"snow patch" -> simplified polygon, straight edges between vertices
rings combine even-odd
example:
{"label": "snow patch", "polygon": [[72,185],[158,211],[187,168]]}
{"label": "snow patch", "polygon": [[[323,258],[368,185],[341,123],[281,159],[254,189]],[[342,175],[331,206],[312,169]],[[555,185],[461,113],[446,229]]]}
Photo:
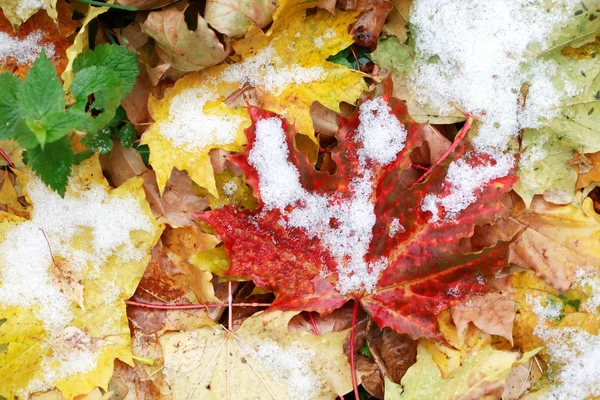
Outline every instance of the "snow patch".
{"label": "snow patch", "polygon": [[64,199],[48,188],[36,176],[30,176],[26,189],[31,200],[34,205],[31,220],[16,224],[4,231],[0,248],[0,304],[7,306],[18,306],[37,309],[37,316],[51,335],[62,331],[70,322],[73,317],[71,310],[71,301],[64,296],[53,282],[50,270],[53,262],[50,249],[54,258],[68,260],[74,271],[87,271],[92,274],[111,257],[117,254],[124,261],[141,260],[145,254],[131,243],[131,233],[137,230],[148,231],[154,229],[150,220],[143,212],[138,200],[132,197],[110,196],[102,185],[94,184],[75,188],[74,193],[68,192]]}
{"label": "snow patch", "polygon": [[389,236],[393,238],[394,237],[399,233],[403,233],[406,231],[404,227],[405,226],[402,226],[397,218],[395,218],[391,221],[389,229]]}
{"label": "snow patch", "polygon": [[255,55],[246,59],[240,63],[233,64],[221,72],[219,79],[231,83],[239,83],[240,88],[247,84],[255,87],[259,87],[269,93],[276,96],[280,95],[289,85],[293,84],[300,85],[323,79],[328,75],[323,67],[312,67],[308,68],[297,65],[287,66],[281,58],[277,56],[274,48],[270,44]]}
{"label": "snow patch", "polygon": [[173,98],[169,107],[169,119],[159,123],[160,134],[165,137],[176,147],[184,147],[190,151],[198,151],[208,146],[226,145],[234,142],[241,125],[244,121],[241,117],[229,115],[219,115],[205,114],[203,110],[206,103],[217,100],[218,95],[205,89],[192,88],[184,91]]}
{"label": "snow patch", "polygon": [[295,399],[310,399],[318,396],[321,385],[320,378],[312,371],[309,365],[316,356],[316,352],[311,349],[306,349],[296,344],[293,344],[286,348],[281,347],[275,342],[271,340],[264,340],[259,344],[258,349],[250,354],[268,373],[278,381],[283,382],[288,389],[288,394]]}
{"label": "snow patch", "polygon": [[6,60],[8,57],[14,59],[18,65],[22,65],[32,63],[40,54],[45,49],[46,56],[51,59],[55,57],[55,49],[54,45],[50,43],[46,44],[42,44],[41,41],[45,34],[39,29],[28,34],[25,38],[21,39],[16,38],[4,32],[0,32],[0,60]]}
{"label": "snow patch", "polygon": [[320,49],[324,46],[326,40],[335,37],[335,32],[334,30],[330,28],[321,36],[317,37],[313,39],[313,42],[316,47]]}

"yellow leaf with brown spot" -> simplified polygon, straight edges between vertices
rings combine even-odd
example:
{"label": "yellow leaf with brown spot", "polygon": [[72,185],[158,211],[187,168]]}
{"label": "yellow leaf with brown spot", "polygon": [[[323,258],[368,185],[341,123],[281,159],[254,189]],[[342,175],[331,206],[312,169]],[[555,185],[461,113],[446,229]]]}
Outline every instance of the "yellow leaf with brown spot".
{"label": "yellow leaf with brown spot", "polygon": [[347,358],[343,350],[343,343],[348,331],[328,332],[318,336],[308,332],[288,332],[288,323],[297,312],[274,311],[266,313],[258,313],[244,321],[239,329],[232,332],[215,323],[196,330],[164,334],[160,339],[163,350],[165,365],[163,372],[170,382],[174,400],[194,398],[219,400],[229,398],[242,400],[267,398],[280,399],[333,399],[348,392],[352,388]]}
{"label": "yellow leaf with brown spot", "polygon": [[148,263],[150,249],[160,235],[163,226],[155,220],[145,199],[141,178],[134,178],[112,191],[103,177],[97,156],[74,168],[65,198],[58,196],[29,171],[25,173],[25,191],[34,211],[30,220],[0,212],[0,319],[6,320],[0,327],[0,343],[6,345],[7,352],[0,354],[0,395],[9,398],[27,398],[30,393],[49,390],[56,387],[67,400],[90,392],[96,387],[107,388],[116,358],[132,364],[131,341],[124,301],[132,295]]}
{"label": "yellow leaf with brown spot", "polygon": [[355,20],[355,12],[341,12],[334,16],[322,10],[306,17],[303,7],[298,11],[277,19],[267,35],[257,28],[251,29],[245,38],[234,45],[237,63],[208,68],[180,79],[161,101],[150,97],[149,107],[155,123],[142,137],[142,142],[150,146],[150,162],[156,172],[158,185],[162,191],[173,169],[186,170],[193,181],[214,196],[219,197],[208,151],[215,148],[239,152],[247,142],[243,130],[251,124],[246,108],[232,109],[222,101],[246,85],[254,86],[262,107],[281,114],[297,126],[299,131],[315,141],[310,113],[310,105],[316,101],[337,112],[340,102],[354,103],[366,85],[362,74],[326,61],[328,57],[349,46],[353,41],[346,28]]}

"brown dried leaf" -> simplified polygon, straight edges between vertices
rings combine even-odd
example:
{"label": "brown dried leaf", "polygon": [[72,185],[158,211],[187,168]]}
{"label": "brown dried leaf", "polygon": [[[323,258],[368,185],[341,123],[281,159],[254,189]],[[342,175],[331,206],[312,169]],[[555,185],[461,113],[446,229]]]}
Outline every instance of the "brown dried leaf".
{"label": "brown dried leaf", "polygon": [[374,360],[379,367],[382,376],[386,376],[396,383],[400,383],[400,381],[408,369],[416,362],[417,350],[418,341],[412,340],[407,334],[400,334],[387,327],[381,330],[377,326],[371,319],[367,329],[367,342]]}
{"label": "brown dried leaf", "polygon": [[161,59],[177,70],[186,72],[197,71],[217,64],[225,59],[231,50],[229,46],[224,46],[219,40],[216,34],[199,14],[196,15],[197,25],[195,30],[190,30],[185,20],[184,12],[188,6],[184,3],[180,3],[168,7],[162,10],[150,12],[146,20],[141,24],[142,31],[154,39],[156,43],[156,51]]}
{"label": "brown dried leaf", "polygon": [[361,14],[356,22],[352,27],[350,31],[358,45],[369,48],[372,50],[376,49],[378,39],[380,35],[388,15],[394,6],[390,1],[384,0],[374,2],[372,9],[366,11]]}
{"label": "brown dried leaf", "polygon": [[84,289],[83,282],[83,271],[77,271],[70,262],[56,258],[53,258],[53,262],[49,270],[54,284],[65,297],[75,302],[85,311],[83,293]]}
{"label": "brown dried leaf", "polygon": [[498,335],[504,337],[512,344],[513,340],[512,332],[515,316],[515,304],[513,296],[510,290],[500,292],[493,292],[480,296],[475,296],[463,303],[451,308],[452,316],[455,323],[459,337],[463,337],[470,322],[480,329],[484,332],[493,335]]}
{"label": "brown dried leaf", "polygon": [[394,36],[402,43],[406,42],[408,29],[407,30],[408,15],[410,11],[412,0],[392,0],[394,7],[389,14],[383,29],[383,33],[388,36]]}
{"label": "brown dried leaf", "polygon": [[277,8],[278,4],[277,0],[207,0],[204,13],[204,17],[210,26],[217,31],[232,38],[238,38],[244,36],[248,30],[250,26],[255,25],[262,28],[268,25],[272,20],[272,16]]}
{"label": "brown dried leaf", "polygon": [[133,87],[132,91],[127,94],[126,98],[122,101],[121,105],[125,110],[128,118],[135,127],[139,136],[148,128],[148,123],[152,121],[148,107],[148,101],[152,87],[154,86],[145,68],[140,68],[140,72]]}
{"label": "brown dried leaf", "polygon": [[357,373],[357,378],[364,388],[370,395],[380,399],[384,399],[384,382],[378,365],[371,359],[362,355],[357,355],[355,361],[355,365]]}
{"label": "brown dried leaf", "polygon": [[119,141],[114,141],[112,151],[107,154],[100,155],[100,162],[104,173],[112,184],[117,187],[133,177],[142,175],[149,170],[145,165],[139,153],[134,148],[130,147],[127,148],[122,146]]}
{"label": "brown dried leaf", "polygon": [[[320,334],[328,332],[338,332],[350,328],[352,324],[352,319],[353,307],[352,303],[346,303],[344,306],[325,316],[321,316],[316,313],[312,313],[315,323]],[[291,319],[288,328],[289,332],[296,332],[300,331],[315,332],[307,312],[300,313]],[[365,320],[364,316],[358,320]]]}
{"label": "brown dried leaf", "polygon": [[310,108],[310,114],[313,122],[313,126],[316,133],[323,136],[331,137],[335,137],[338,130],[338,114],[332,110],[324,106],[318,102],[313,102]]}

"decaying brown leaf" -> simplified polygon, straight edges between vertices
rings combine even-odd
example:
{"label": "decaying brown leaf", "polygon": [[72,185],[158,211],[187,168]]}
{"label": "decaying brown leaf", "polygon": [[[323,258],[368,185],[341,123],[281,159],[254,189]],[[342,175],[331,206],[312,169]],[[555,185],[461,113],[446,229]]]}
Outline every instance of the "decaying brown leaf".
{"label": "decaying brown leaf", "polygon": [[238,38],[244,36],[250,26],[254,25],[262,28],[268,25],[272,20],[272,16],[279,3],[275,0],[207,0],[204,14],[204,18],[212,28],[223,34],[233,38]]}
{"label": "decaying brown leaf", "polygon": [[194,18],[194,22],[198,24],[192,31],[187,25],[184,14],[187,8],[185,3],[179,3],[158,11],[152,11],[141,25],[142,31],[154,39],[156,43],[156,51],[162,60],[177,70],[186,72],[197,71],[207,67],[215,65],[224,60],[230,52],[230,47],[221,43],[214,31],[210,28],[205,20],[198,13]]}

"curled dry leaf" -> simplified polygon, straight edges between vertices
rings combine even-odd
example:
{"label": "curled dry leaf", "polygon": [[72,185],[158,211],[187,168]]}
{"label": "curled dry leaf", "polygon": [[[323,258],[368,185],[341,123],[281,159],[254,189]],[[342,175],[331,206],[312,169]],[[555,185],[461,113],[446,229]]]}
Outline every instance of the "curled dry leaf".
{"label": "curled dry leaf", "polygon": [[225,398],[244,399],[268,398],[283,399],[330,399],[348,392],[352,387],[347,357],[343,354],[341,345],[347,331],[328,333],[318,337],[308,332],[289,333],[287,328],[289,321],[296,313],[275,311],[267,313],[259,313],[245,320],[237,331],[229,331],[214,323],[197,330],[165,334],[160,338],[165,362],[164,375],[169,379],[174,400],[196,398],[220,400]]}
{"label": "curled dry leaf", "polygon": [[154,39],[156,43],[156,51],[162,60],[178,70],[186,72],[197,71],[217,64],[225,59],[230,52],[230,48],[222,44],[215,33],[208,25],[206,21],[198,14],[192,16],[197,24],[196,29],[190,30],[185,20],[185,12],[187,7],[183,4],[176,4],[159,11],[152,11],[141,25],[142,31]]}
{"label": "curled dry leaf", "polygon": [[244,36],[250,26],[254,25],[260,28],[267,26],[272,20],[272,16],[279,3],[275,0],[207,0],[204,13],[204,17],[208,24],[214,29],[223,34],[233,38],[238,38]]}
{"label": "curled dry leaf", "polygon": [[100,155],[100,161],[103,171],[112,184],[117,187],[134,177],[142,175],[149,170],[145,165],[138,151],[131,147],[123,147],[117,139],[113,143],[113,149],[109,153]]}
{"label": "curled dry leaf", "polygon": [[199,195],[194,187],[190,177],[184,172],[174,168],[161,196],[156,180],[155,172],[150,170],[145,172],[143,176],[144,180],[144,187],[148,196],[148,200],[154,213],[163,221],[174,227],[191,226],[195,225],[194,221],[191,217],[191,213],[200,210],[204,210],[208,208],[208,204],[207,200]]}
{"label": "curled dry leaf", "polygon": [[362,13],[352,27],[350,32],[355,39],[356,44],[373,50],[376,48],[378,39],[380,35],[388,15],[394,7],[392,1],[382,0],[373,1],[372,8]]}
{"label": "curled dry leaf", "polygon": [[384,399],[384,380],[377,363],[368,357],[359,354],[356,357],[355,362],[355,366],[357,373],[357,379],[365,390],[372,396],[379,399]]}
{"label": "curled dry leaf", "polygon": [[146,130],[151,119],[150,113],[148,107],[148,100],[153,86],[155,86],[150,79],[147,68],[140,68],[140,72],[133,87],[132,91],[128,93],[125,99],[121,102],[121,106],[125,109],[128,119],[135,127],[139,136]]}
{"label": "curled dry leaf", "polygon": [[373,321],[370,319],[367,330],[367,342],[374,360],[378,366],[382,376],[387,377],[396,383],[399,383],[406,372],[416,361],[417,353],[417,342],[405,334],[400,334],[388,328],[379,329]]}
{"label": "curled dry leaf", "polygon": [[56,23],[43,9],[36,13],[23,24],[15,30],[5,15],[0,11],[0,39],[7,49],[0,51],[0,71],[11,71],[23,79],[35,59],[43,49],[56,68],[59,75],[65,70],[68,62],[65,50],[70,46],[72,36],[80,22],[70,19],[74,8],[62,0],[56,4],[58,12],[58,19]]}

